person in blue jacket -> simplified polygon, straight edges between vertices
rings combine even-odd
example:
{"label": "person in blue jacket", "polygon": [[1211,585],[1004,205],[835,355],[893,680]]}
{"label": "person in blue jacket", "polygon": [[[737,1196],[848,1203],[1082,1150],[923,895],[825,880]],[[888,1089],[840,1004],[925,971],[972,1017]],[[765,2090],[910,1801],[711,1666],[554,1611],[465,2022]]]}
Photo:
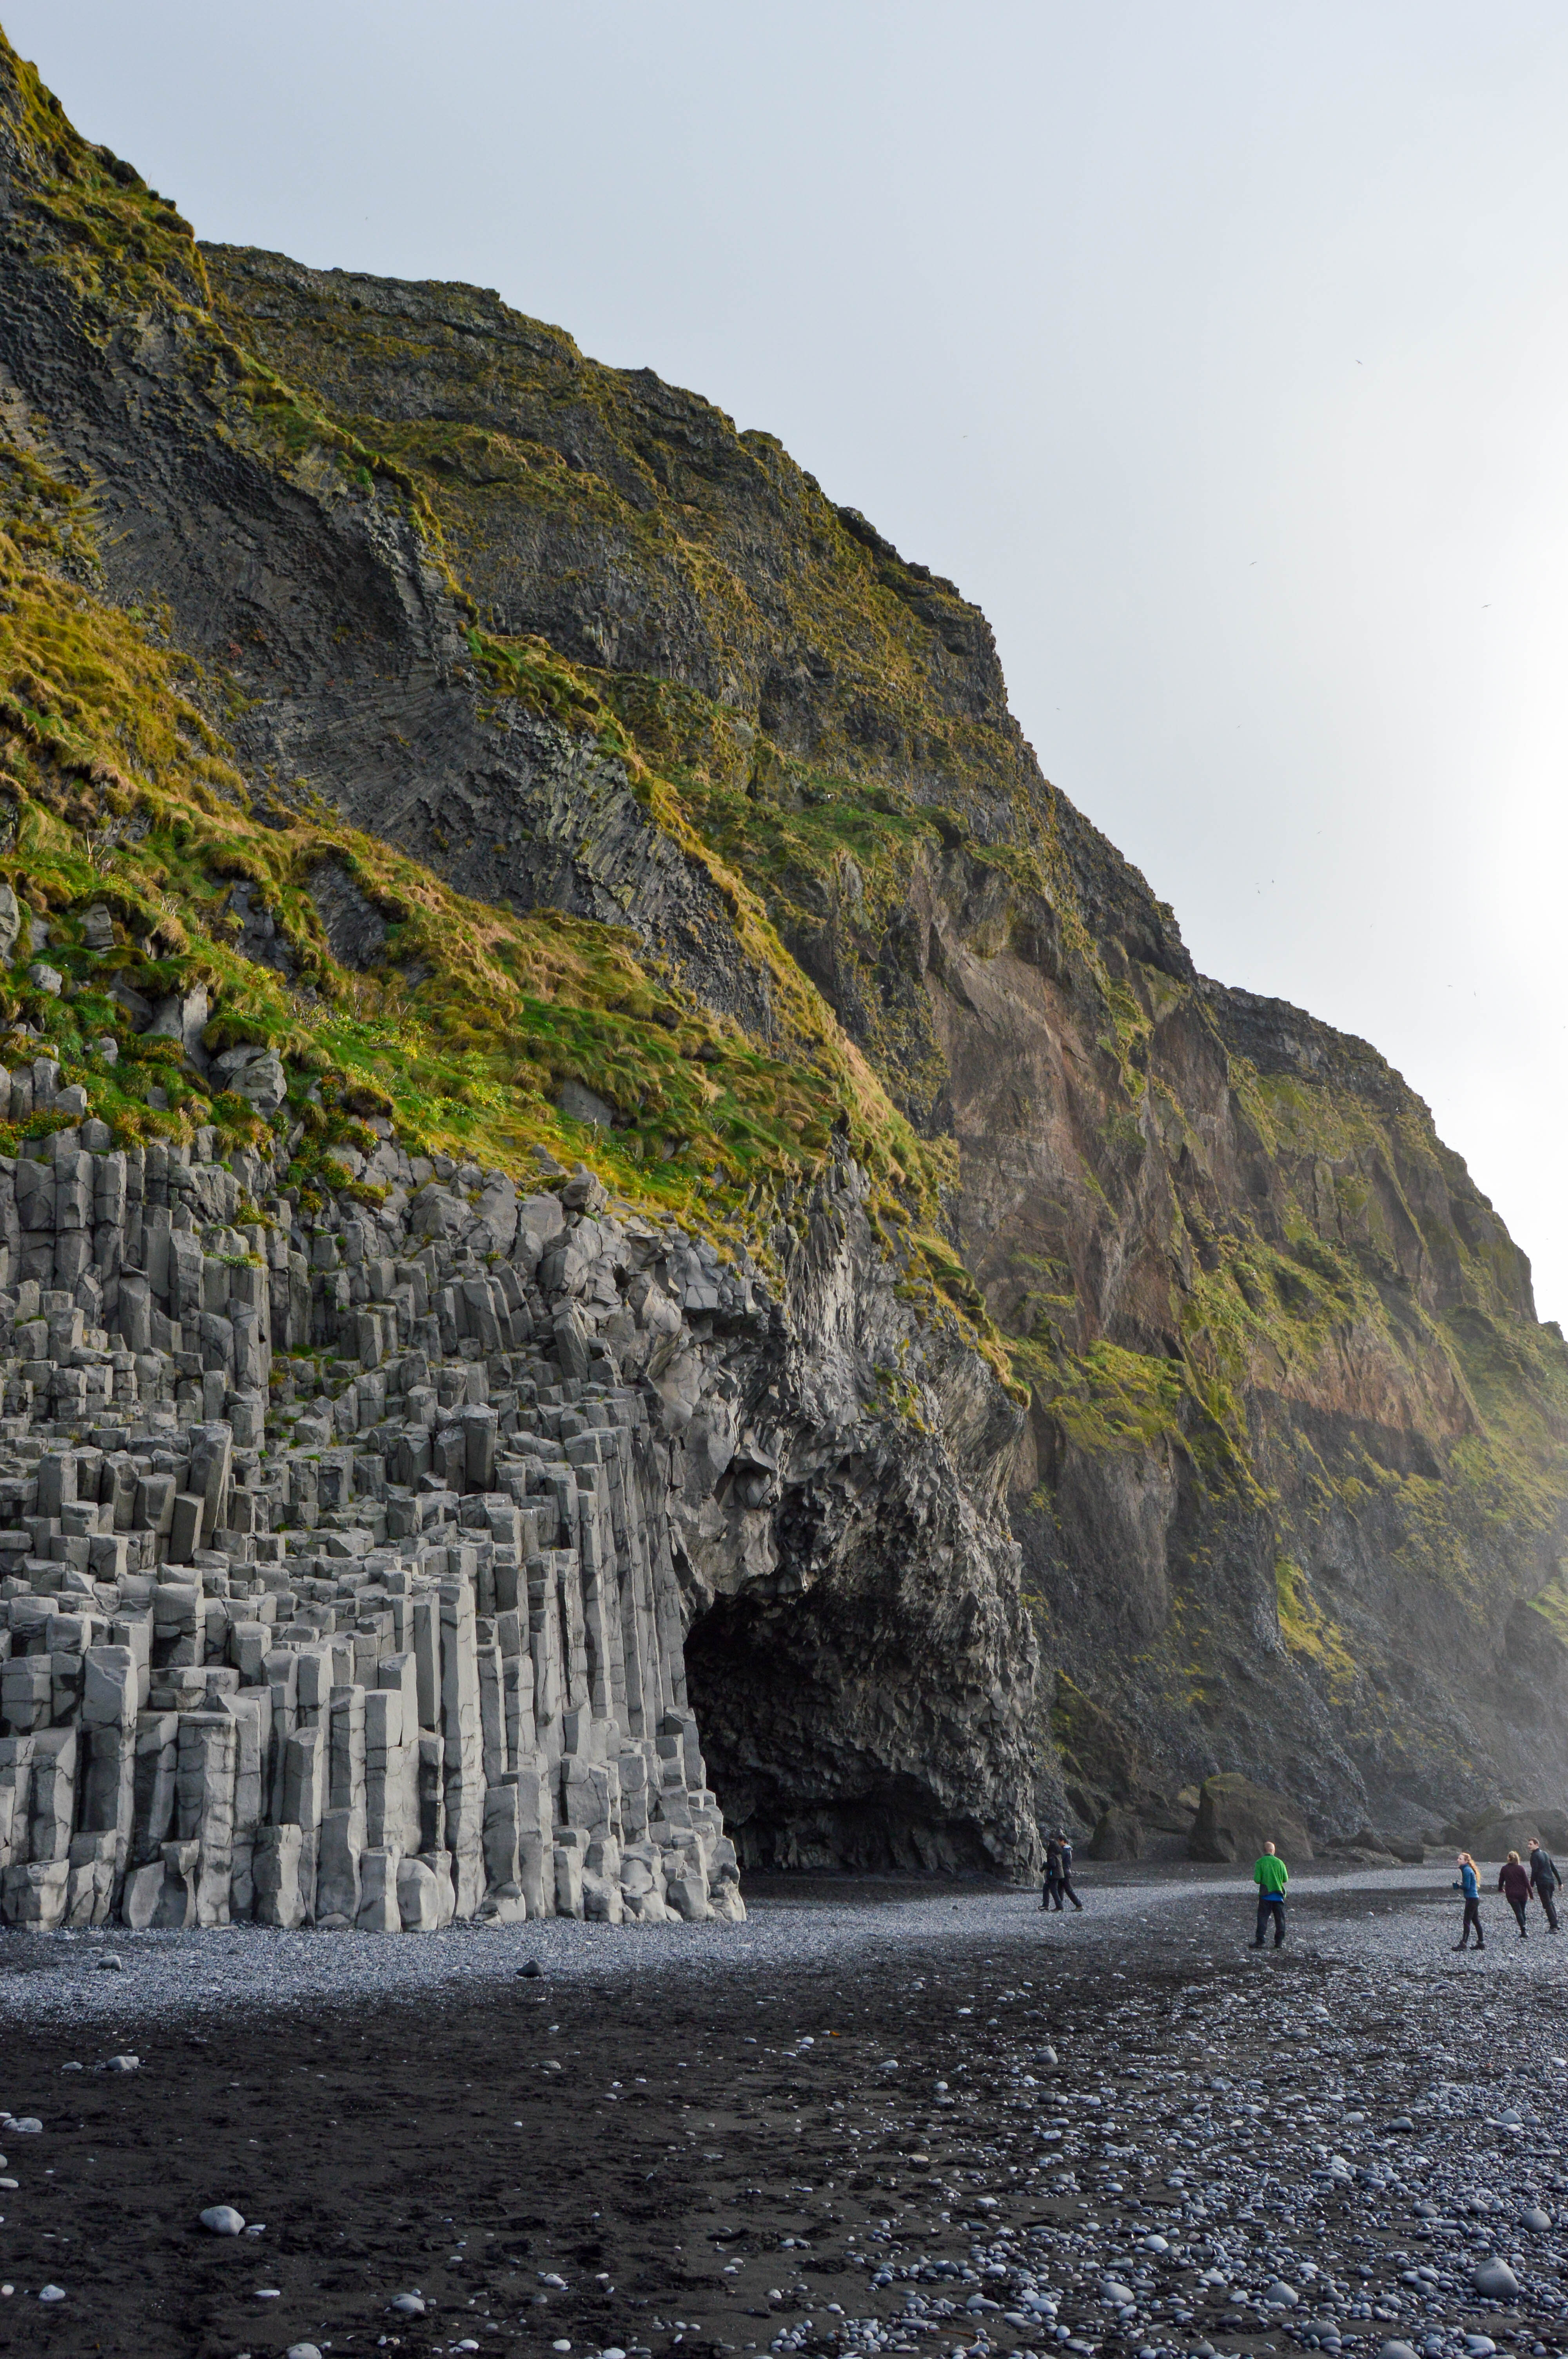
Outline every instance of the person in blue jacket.
{"label": "person in blue jacket", "polygon": [[1485,1942],[1479,1914],[1479,1890],[1477,1875],[1473,1858],[1466,1851],[1456,1855],[1459,1875],[1453,1888],[1462,1891],[1464,1897],[1464,1915],[1462,1939],[1454,1947],[1459,1950],[1468,1949],[1471,1928],[1475,1930],[1476,1951],[1484,1950]]}

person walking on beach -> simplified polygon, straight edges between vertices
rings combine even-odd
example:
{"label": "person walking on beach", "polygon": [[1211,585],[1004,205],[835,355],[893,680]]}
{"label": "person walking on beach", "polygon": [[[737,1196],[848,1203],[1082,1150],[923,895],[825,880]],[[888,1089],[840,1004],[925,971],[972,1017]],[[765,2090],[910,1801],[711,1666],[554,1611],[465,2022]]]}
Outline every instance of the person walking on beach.
{"label": "person walking on beach", "polygon": [[1060,1914],[1062,1908],[1062,1850],[1060,1838],[1053,1832],[1046,1843],[1042,1908],[1047,1911],[1054,1906]]}
{"label": "person walking on beach", "polygon": [[1556,1933],[1560,1928],[1553,1891],[1563,1882],[1552,1856],[1535,1837],[1530,1841],[1528,1866],[1536,1895],[1546,1915],[1550,1932]]}
{"label": "person walking on beach", "polygon": [[1082,1904],[1074,1889],[1071,1879],[1072,1846],[1064,1832],[1056,1831],[1048,1838],[1045,1857],[1045,1877],[1042,1906],[1048,1910],[1053,1906],[1062,1914],[1064,1895],[1071,1900],[1076,1910],[1081,1911]]}
{"label": "person walking on beach", "polygon": [[1508,1859],[1499,1872],[1498,1888],[1505,1893],[1518,1922],[1520,1940],[1527,1938],[1526,1909],[1531,1891],[1530,1872],[1524,1868],[1517,1850],[1509,1852]]}
{"label": "person walking on beach", "polygon": [[1456,1855],[1459,1875],[1453,1887],[1461,1891],[1464,1897],[1464,1917],[1461,1940],[1454,1946],[1458,1950],[1467,1950],[1471,1930],[1475,1931],[1476,1951],[1484,1950],[1485,1944],[1478,1907],[1479,1892],[1477,1874],[1472,1856],[1465,1851]]}
{"label": "person walking on beach", "polygon": [[1271,1918],[1273,1925],[1273,1946],[1277,1949],[1284,1944],[1286,1929],[1285,1901],[1289,1872],[1283,1861],[1278,1857],[1274,1843],[1265,1843],[1263,1854],[1256,1864],[1253,1879],[1259,1890],[1255,1940],[1250,1946],[1260,1950],[1264,1947],[1266,1928]]}
{"label": "person walking on beach", "polygon": [[1057,1837],[1061,1853],[1061,1889],[1071,1901],[1076,1910],[1081,1913],[1083,1905],[1076,1892],[1072,1882],[1073,1843],[1065,1832],[1060,1832]]}

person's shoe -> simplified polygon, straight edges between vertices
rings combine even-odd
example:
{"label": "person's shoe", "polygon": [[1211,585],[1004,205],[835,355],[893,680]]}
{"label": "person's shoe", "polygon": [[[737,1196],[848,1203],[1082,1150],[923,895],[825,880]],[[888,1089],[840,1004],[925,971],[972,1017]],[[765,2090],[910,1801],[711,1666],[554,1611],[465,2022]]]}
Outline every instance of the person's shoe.
{"label": "person's shoe", "polygon": [[1484,1940],[1478,1940],[1476,1945],[1476,1949],[1478,1953],[1484,1951],[1485,1946]]}
{"label": "person's shoe", "polygon": [[1468,1941],[1462,1941],[1456,1944],[1451,1945],[1455,1951],[1467,1951],[1469,1946]]}
{"label": "person's shoe", "polygon": [[1255,1950],[1261,1950],[1265,1945],[1261,1940],[1256,1940],[1249,1946]]}

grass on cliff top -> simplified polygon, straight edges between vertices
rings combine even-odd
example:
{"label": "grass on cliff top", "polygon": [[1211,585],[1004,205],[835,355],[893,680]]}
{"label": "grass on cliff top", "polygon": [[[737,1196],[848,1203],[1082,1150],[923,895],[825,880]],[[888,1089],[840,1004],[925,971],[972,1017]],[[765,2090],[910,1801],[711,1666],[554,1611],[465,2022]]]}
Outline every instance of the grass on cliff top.
{"label": "grass on cliff top", "polygon": [[323,462],[333,473],[339,495],[370,495],[387,488],[419,523],[439,557],[439,531],[414,479],[380,451],[369,447],[222,329],[211,310],[211,288],[190,224],[124,160],[82,138],[30,63],[21,60],[0,31],[0,107],[8,116],[23,170],[12,178],[12,202],[28,221],[34,266],[59,273],[81,299],[90,336],[103,341],[121,325],[157,310],[177,322],[184,342],[183,373],[222,415],[229,436],[264,447],[287,472],[302,467],[320,490]]}
{"label": "grass on cliff top", "polygon": [[[416,481],[481,614],[492,621],[506,595],[508,546],[556,548],[566,569],[611,563],[628,611],[671,617],[703,647],[709,673],[729,670],[755,725],[762,682],[781,647],[802,650],[814,684],[818,758],[852,775],[944,778],[956,804],[984,782],[994,831],[1027,844],[1036,821],[1022,745],[1002,710],[977,720],[957,687],[968,660],[963,643],[985,625],[955,591],[892,556],[846,520],[771,435],[738,432],[713,405],[585,358],[564,332],[522,318],[481,291],[455,285],[424,288],[421,310],[352,274],[308,277],[245,250],[215,248],[211,258],[220,312],[233,336]],[[409,376],[427,384],[435,415],[406,415]],[[762,516],[783,562],[758,562],[755,521]]]}

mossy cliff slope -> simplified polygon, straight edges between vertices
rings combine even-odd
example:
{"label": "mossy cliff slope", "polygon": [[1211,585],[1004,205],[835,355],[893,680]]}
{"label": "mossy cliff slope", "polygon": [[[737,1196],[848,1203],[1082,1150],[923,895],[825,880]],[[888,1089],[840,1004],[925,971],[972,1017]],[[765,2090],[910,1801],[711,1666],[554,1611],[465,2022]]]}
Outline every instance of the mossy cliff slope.
{"label": "mossy cliff slope", "polygon": [[[669,1451],[666,1533],[689,1648],[716,1673],[742,1854],[1031,1865],[1034,1642],[998,1474],[1021,1423],[1003,1353],[938,1221],[950,1158],[915,1132],[780,941],[759,899],[706,843],[593,679],[541,647],[486,638],[420,484],[272,368],[219,312],[188,225],[123,162],[81,141],[30,71],[0,50],[0,1153],[92,1114],[124,1146],[169,1139],[202,1160],[252,1147],[278,1172],[291,1223],[336,1269],[345,1224],[370,1225],[381,1260],[452,1209],[482,1232],[516,1180],[585,1201],[566,1171],[585,1157],[608,1186],[619,1234],[664,1235],[687,1275],[676,1299],[577,1227],[563,1266],[582,1382],[638,1386]],[[287,1397],[340,1399],[351,1378],[324,1343],[279,1370]],[[485,808],[483,852],[455,835],[454,799]],[[501,894],[514,844],[540,889]]]}
{"label": "mossy cliff slope", "polygon": [[[9,52],[0,61],[11,189],[0,259],[8,531],[5,663],[16,835],[6,870],[60,913],[119,869],[138,989],[206,988],[209,1034],[276,1042],[291,1075],[301,1170],[373,1114],[460,1157],[586,1156],[625,1196],[751,1245],[781,1290],[804,1252],[815,1272],[785,1410],[768,1406],[783,1469],[769,1575],[706,1585],[688,1661],[721,1799],[776,1857],[1025,1856],[1017,1784],[1032,1737],[1044,1804],[1091,1817],[1111,1799],[1178,1824],[1180,1789],[1218,1767],[1298,1792],[1321,1832],[1438,1821],[1489,1796],[1568,1777],[1560,1536],[1568,1468],[1568,1362],[1533,1316],[1527,1265],[1400,1078],[1358,1042],[1195,975],[1170,910],[1042,776],[1013,720],[984,617],[754,433],[648,373],[611,370],[480,289],[311,271],[275,255],[202,246],[124,165],[83,145]],[[854,1163],[858,1210],[897,1285],[899,1333],[834,1277],[819,1182]],[[914,1631],[948,1563],[947,1679],[978,1702],[931,1772],[942,1669]],[[123,1122],[230,1117],[176,1056],[162,1113],[123,1090]],[[851,1419],[838,1365],[826,1455],[810,1359],[831,1343],[857,1370]],[[1045,1678],[999,1514],[1009,1494]],[[64,1025],[81,1003],[27,998],[16,1012]],[[925,1557],[906,1596],[896,1560],[911,1527]],[[849,1680],[854,1743],[823,1745]]]}

